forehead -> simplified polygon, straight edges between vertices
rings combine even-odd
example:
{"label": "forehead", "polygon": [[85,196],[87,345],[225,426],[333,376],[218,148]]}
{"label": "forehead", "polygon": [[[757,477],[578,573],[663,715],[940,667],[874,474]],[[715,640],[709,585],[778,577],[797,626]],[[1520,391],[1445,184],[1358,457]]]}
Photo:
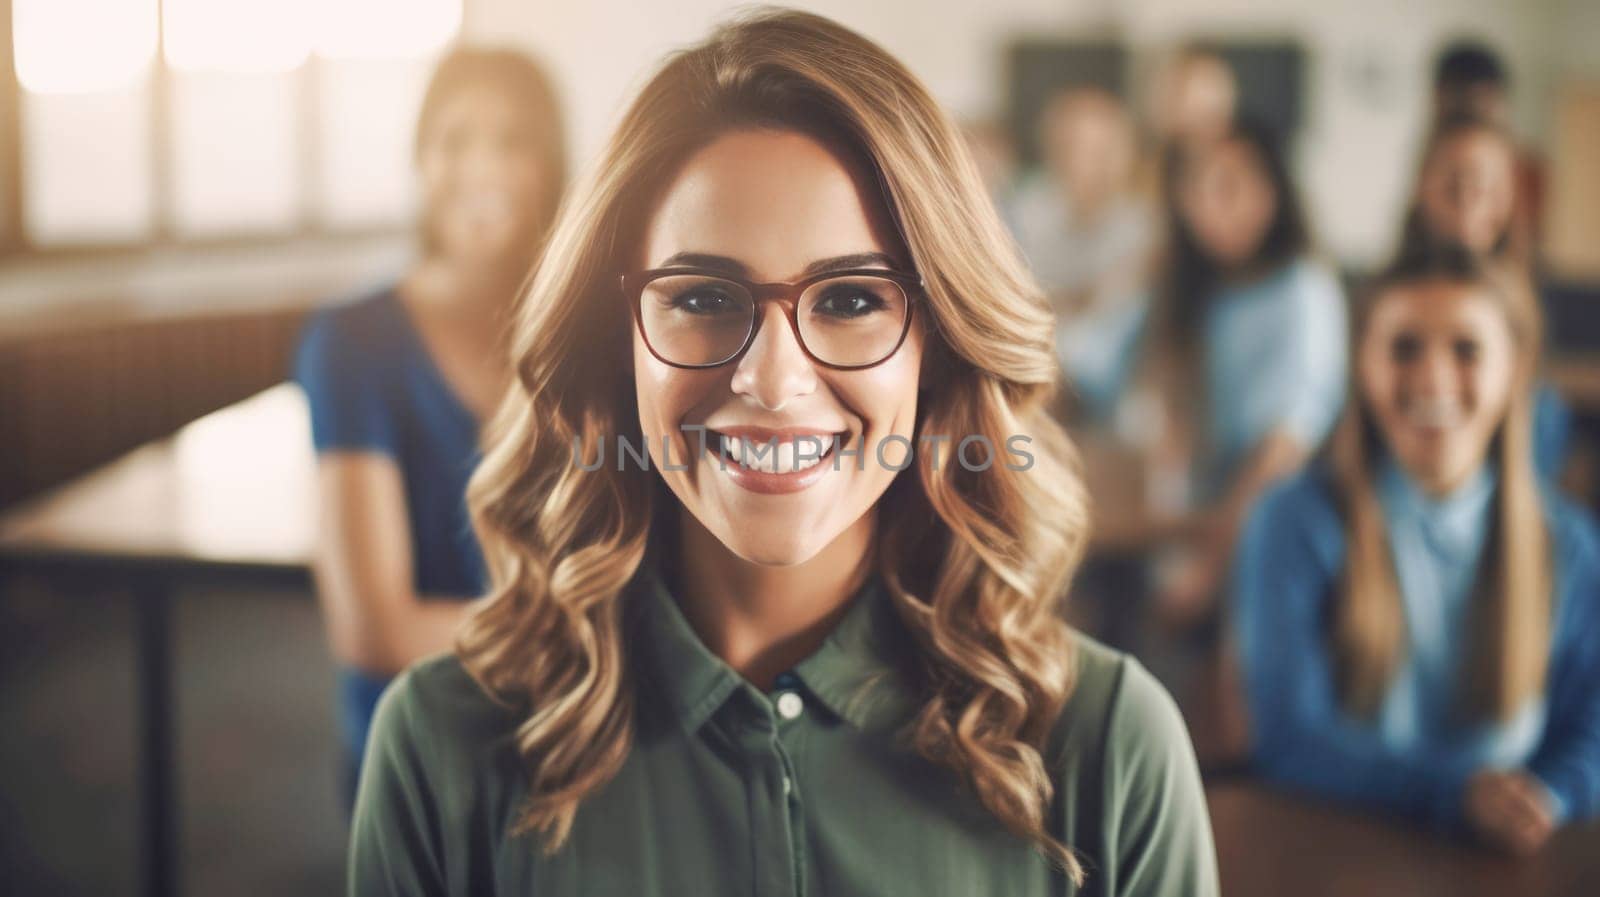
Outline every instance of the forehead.
{"label": "forehead", "polygon": [[1371,314],[1370,332],[1390,331],[1398,329],[1436,329],[1508,332],[1509,325],[1499,299],[1486,287],[1478,284],[1436,281],[1416,284],[1404,284],[1389,288],[1378,296]]}
{"label": "forehead", "polygon": [[1447,138],[1441,143],[1434,155],[1435,161],[1445,165],[1453,165],[1465,163],[1498,165],[1509,169],[1514,163],[1513,149],[1506,140],[1493,133],[1480,130],[1473,130]]}
{"label": "forehead", "polygon": [[726,256],[741,262],[755,280],[789,279],[818,259],[876,251],[904,260],[870,171],[814,138],[794,131],[744,130],[723,134],[691,156],[666,186],[644,230],[641,262],[647,267],[658,266],[672,254],[690,252]]}

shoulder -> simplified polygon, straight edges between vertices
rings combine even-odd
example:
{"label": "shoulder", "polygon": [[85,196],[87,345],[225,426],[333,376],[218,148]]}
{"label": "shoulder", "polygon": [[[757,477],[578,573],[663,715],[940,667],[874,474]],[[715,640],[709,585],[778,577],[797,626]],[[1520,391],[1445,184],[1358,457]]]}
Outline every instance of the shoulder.
{"label": "shoulder", "polygon": [[292,379],[303,388],[311,404],[314,437],[320,447],[386,442],[374,434],[383,428],[375,421],[384,417],[407,351],[397,323],[398,299],[391,289],[383,289],[319,308],[311,313],[302,328],[293,359]]}
{"label": "shoulder", "polygon": [[1289,262],[1284,268],[1283,275],[1289,283],[1301,290],[1323,296],[1342,296],[1344,291],[1337,270],[1323,260],[1313,255],[1303,255]]}
{"label": "shoulder", "polygon": [[1311,256],[1305,256],[1290,262],[1279,275],[1281,291],[1292,303],[1297,312],[1317,327],[1319,332],[1326,328],[1342,328],[1345,322],[1346,310],[1345,294],[1337,272],[1323,261]]}
{"label": "shoulder", "polygon": [[[1550,530],[1551,544],[1558,569],[1564,576],[1577,578],[1582,582],[1600,585],[1600,524],[1591,512],[1552,488],[1545,493],[1546,516]],[[1600,596],[1600,588],[1591,587],[1587,590]]]}
{"label": "shoulder", "polygon": [[1073,758],[1099,757],[1094,769],[1077,770],[1080,774],[1097,775],[1110,766],[1127,768],[1137,756],[1176,750],[1181,754],[1193,755],[1187,730],[1172,697],[1135,658],[1106,646],[1083,633],[1073,633],[1076,673],[1073,690],[1054,732],[1052,754],[1059,768],[1065,767],[1070,775],[1076,765]]}
{"label": "shoulder", "polygon": [[393,339],[395,303],[399,301],[392,287],[383,287],[352,297],[342,298],[317,308],[308,315],[302,331],[302,352],[308,347],[324,350],[333,350],[371,355]]}
{"label": "shoulder", "polygon": [[1216,895],[1215,855],[1199,768],[1187,727],[1172,697],[1137,660],[1080,635],[1077,644],[1079,682],[1058,727],[1062,750],[1054,756],[1069,842],[1085,850],[1107,893]]}
{"label": "shoulder", "polygon": [[1323,463],[1313,462],[1299,471],[1276,482],[1263,491],[1250,514],[1252,529],[1285,535],[1292,534],[1321,543],[1331,538],[1342,538],[1343,526],[1336,500],[1335,487],[1331,474]]}
{"label": "shoulder", "polygon": [[391,752],[412,758],[434,775],[448,781],[483,775],[515,729],[518,719],[513,709],[493,698],[468,672],[459,657],[452,653],[433,656],[413,664],[389,685],[379,702],[373,721],[369,754]]}
{"label": "shoulder", "polygon": [[297,351],[299,374],[331,373],[345,376],[356,368],[372,368],[395,358],[398,341],[402,335],[395,324],[399,299],[393,288],[386,287],[346,299],[340,299],[311,312],[302,328]]}

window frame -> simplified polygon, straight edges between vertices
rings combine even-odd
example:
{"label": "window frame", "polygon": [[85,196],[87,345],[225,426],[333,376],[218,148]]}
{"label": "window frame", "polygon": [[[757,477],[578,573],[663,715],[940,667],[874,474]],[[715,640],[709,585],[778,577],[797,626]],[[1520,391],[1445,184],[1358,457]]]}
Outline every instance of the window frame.
{"label": "window frame", "polygon": [[[154,198],[148,237],[136,240],[38,245],[28,235],[25,214],[27,191],[23,153],[23,92],[15,65],[13,0],[0,0],[0,267],[33,260],[110,259],[141,256],[155,251],[290,247],[304,244],[308,239],[360,243],[375,237],[402,237],[415,230],[411,222],[359,225],[328,225],[317,214],[313,188],[322,162],[320,148],[324,130],[320,115],[319,67],[324,63],[314,54],[289,74],[294,80],[294,111],[298,124],[295,166],[299,185],[295,221],[287,230],[250,233],[225,233],[212,236],[179,236],[173,206],[175,159],[172,139],[172,72],[164,53],[164,28],[158,24],[157,42],[150,70],[148,116],[150,121],[151,159],[150,177]],[[459,41],[473,0],[462,0],[462,25],[453,38]],[[158,23],[165,4],[156,0]]]}

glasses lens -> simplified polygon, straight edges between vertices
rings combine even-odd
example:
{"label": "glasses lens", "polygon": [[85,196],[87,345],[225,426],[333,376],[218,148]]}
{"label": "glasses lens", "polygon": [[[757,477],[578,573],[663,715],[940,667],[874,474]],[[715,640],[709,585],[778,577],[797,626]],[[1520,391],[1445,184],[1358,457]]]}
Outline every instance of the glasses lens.
{"label": "glasses lens", "polygon": [[814,356],[831,365],[854,366],[874,364],[888,357],[900,344],[909,311],[909,301],[904,289],[895,280],[870,276],[848,276],[821,281],[808,288],[800,299],[797,315],[802,340]]}
{"label": "glasses lens", "polygon": [[671,363],[686,365],[709,365],[726,361],[739,351],[749,334],[755,320],[753,299],[745,288],[733,282],[703,275],[668,275],[647,282],[640,296],[640,318],[646,340],[655,353]]}

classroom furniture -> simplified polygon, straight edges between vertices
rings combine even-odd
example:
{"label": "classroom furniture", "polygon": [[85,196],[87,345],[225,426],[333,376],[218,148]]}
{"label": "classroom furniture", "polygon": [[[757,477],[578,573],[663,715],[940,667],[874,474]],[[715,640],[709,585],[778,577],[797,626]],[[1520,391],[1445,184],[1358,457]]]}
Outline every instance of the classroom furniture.
{"label": "classroom furniture", "polygon": [[305,311],[301,303],[264,308],[176,315],[141,315],[121,309],[83,312],[87,318],[26,325],[9,321],[0,336],[0,509],[106,464],[150,440],[170,434],[187,422],[246,398],[284,379]]}
{"label": "classroom furniture", "polygon": [[0,518],[0,589],[10,577],[44,577],[64,595],[110,589],[133,601],[136,615],[139,769],[143,893],[149,897],[176,895],[182,890],[179,857],[180,814],[173,674],[172,600],[176,588],[197,583],[223,587],[277,586],[308,587],[315,520],[315,470],[305,398],[296,385],[284,383],[195,421],[168,437],[140,448],[109,465],[6,511]]}
{"label": "classroom furniture", "polygon": [[1206,792],[1217,846],[1222,892],[1227,897],[1486,897],[1587,897],[1600,893],[1600,821],[1563,829],[1539,852],[1523,859],[1384,820],[1380,817],[1269,789],[1248,781],[1212,782]]}

